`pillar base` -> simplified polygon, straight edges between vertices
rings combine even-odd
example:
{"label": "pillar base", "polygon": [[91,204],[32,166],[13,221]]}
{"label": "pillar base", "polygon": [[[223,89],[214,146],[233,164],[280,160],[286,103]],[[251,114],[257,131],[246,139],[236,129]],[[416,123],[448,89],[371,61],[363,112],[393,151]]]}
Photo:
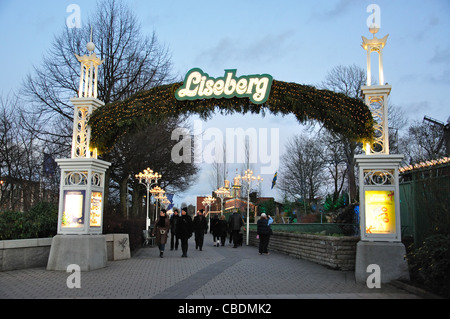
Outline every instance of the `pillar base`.
{"label": "pillar base", "polygon": [[407,262],[405,258],[406,252],[405,246],[400,242],[375,242],[361,241],[357,243],[356,253],[355,274],[355,278],[358,283],[366,284],[367,278],[371,273],[367,271],[367,267],[372,264],[376,264],[380,267],[381,283],[388,283],[395,280],[410,280],[409,272]]}
{"label": "pillar base", "polygon": [[67,271],[67,267],[72,264],[78,265],[82,271],[89,271],[106,267],[107,259],[107,255],[106,236],[100,235],[57,235],[53,238],[47,266],[47,270]]}

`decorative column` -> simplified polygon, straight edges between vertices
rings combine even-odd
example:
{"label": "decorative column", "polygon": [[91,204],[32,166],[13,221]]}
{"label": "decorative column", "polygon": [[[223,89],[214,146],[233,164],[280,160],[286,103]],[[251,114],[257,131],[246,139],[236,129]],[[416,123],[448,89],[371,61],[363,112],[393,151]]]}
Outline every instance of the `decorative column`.
{"label": "decorative column", "polygon": [[[367,85],[362,87],[362,92],[365,97],[365,102],[371,111],[375,122],[374,127],[375,134],[373,144],[366,143],[365,150],[367,155],[376,154],[389,154],[388,123],[388,107],[387,103],[392,87],[384,83],[384,74],[382,52],[388,37],[387,35],[381,39],[378,38],[374,35],[380,30],[377,28],[371,28],[370,31],[373,35],[373,39],[368,39],[362,36],[363,42],[362,46],[367,52]],[[374,52],[378,53],[379,75],[379,85],[372,86],[371,55]]]}
{"label": "decorative column", "polygon": [[[399,186],[398,170],[404,155],[389,155],[388,119],[388,97],[393,87],[384,83],[384,76],[382,52],[386,44],[388,35],[379,40],[375,35],[379,30],[378,28],[369,28],[374,37],[370,40],[364,37],[362,46],[367,52],[367,85],[361,88],[365,98],[365,102],[371,111],[374,121],[374,142],[365,144],[365,155],[359,155],[355,157],[359,172],[360,218],[361,241],[357,245],[355,271],[355,277],[357,281],[366,284],[368,276],[372,274],[371,265],[380,266],[380,283],[387,283],[394,280],[403,279],[409,280],[409,274],[407,264],[404,257],[406,253],[405,247],[401,242],[401,232]],[[379,75],[379,85],[372,85],[371,56],[373,52],[378,53]]]}
{"label": "decorative column", "polygon": [[89,118],[93,111],[105,103],[97,99],[98,68],[103,62],[93,52],[96,46],[91,42],[86,45],[90,55],[76,56],[81,65],[80,83],[78,96],[71,99],[74,106],[74,120],[71,158],[56,160],[61,171],[59,206],[57,234],[53,239],[47,269],[52,270],[66,270],[68,265],[77,263],[83,271],[87,271],[105,267],[107,258],[106,247],[106,238],[102,235],[104,199],[105,173],[111,163],[97,159],[97,150],[90,147],[90,128],[88,124]]}

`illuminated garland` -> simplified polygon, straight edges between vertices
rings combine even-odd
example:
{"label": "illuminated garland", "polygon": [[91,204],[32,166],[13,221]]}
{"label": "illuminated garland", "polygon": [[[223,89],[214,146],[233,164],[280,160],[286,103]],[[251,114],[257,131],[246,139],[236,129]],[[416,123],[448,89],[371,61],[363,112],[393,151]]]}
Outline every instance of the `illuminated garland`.
{"label": "illuminated garland", "polygon": [[319,90],[314,87],[278,81],[274,80],[272,86],[270,95],[266,103],[257,105],[252,103],[248,98],[233,98],[211,99],[188,101],[179,101],[175,99],[174,93],[182,84],[181,82],[157,87],[140,92],[125,100],[109,104],[96,110],[92,115],[89,122],[91,126],[91,143],[101,153],[109,151],[120,137],[128,133],[134,132],[151,123],[157,123],[170,117],[182,114],[197,114],[203,119],[208,119],[218,108],[223,114],[242,113],[258,113],[268,111],[274,114],[294,114],[300,123],[315,120],[323,123],[324,127],[333,132],[341,134],[353,140],[373,140],[373,119],[370,111],[363,101],[351,98],[343,94],[325,90]]}
{"label": "illuminated garland", "polygon": [[433,160],[417,163],[413,165],[410,165],[399,168],[399,172],[401,173],[405,173],[410,172],[414,170],[417,170],[434,166],[450,163],[450,158],[448,157],[444,157],[442,158],[437,160]]}

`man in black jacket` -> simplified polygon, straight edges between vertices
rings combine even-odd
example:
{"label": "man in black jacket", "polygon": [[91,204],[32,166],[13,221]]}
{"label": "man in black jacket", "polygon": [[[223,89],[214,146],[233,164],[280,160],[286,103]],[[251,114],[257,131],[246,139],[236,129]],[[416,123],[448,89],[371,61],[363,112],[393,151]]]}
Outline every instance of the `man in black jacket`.
{"label": "man in black jacket", "polygon": [[179,245],[179,238],[177,234],[177,224],[180,218],[178,209],[175,208],[173,211],[173,214],[170,219],[171,231],[171,238],[170,247],[172,251],[175,247],[175,250],[177,250]]}
{"label": "man in black jacket", "polygon": [[208,227],[206,219],[204,215],[203,214],[204,211],[205,210],[201,209],[197,212],[197,216],[194,217],[193,224],[195,235],[196,250],[197,249],[202,250],[204,239],[204,234],[207,233],[207,229]]}
{"label": "man in black jacket", "polygon": [[242,218],[239,214],[238,212],[234,212],[229,218],[228,223],[229,230],[231,231],[231,235],[233,239],[233,248],[237,248],[238,247],[239,239],[239,233],[240,227],[244,226],[244,222]]}
{"label": "man in black jacket", "polygon": [[181,241],[182,255],[182,257],[187,257],[188,244],[188,240],[192,235],[193,230],[192,219],[187,213],[187,207],[184,207],[182,210],[181,216],[177,224],[177,234]]}

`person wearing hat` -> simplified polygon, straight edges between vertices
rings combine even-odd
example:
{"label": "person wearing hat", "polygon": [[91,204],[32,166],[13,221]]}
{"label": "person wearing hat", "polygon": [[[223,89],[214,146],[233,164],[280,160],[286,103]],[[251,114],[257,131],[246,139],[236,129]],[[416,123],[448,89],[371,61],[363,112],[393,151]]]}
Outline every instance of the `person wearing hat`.
{"label": "person wearing hat", "polygon": [[259,253],[262,254],[269,255],[268,248],[268,247],[270,236],[272,232],[270,227],[268,223],[267,215],[264,213],[262,213],[257,223],[257,234],[259,237]]}
{"label": "person wearing hat", "polygon": [[192,236],[193,228],[193,224],[192,220],[190,216],[187,212],[187,207],[183,207],[185,208],[182,208],[181,216],[178,222],[177,227],[177,232],[179,239],[180,237],[182,252],[182,256],[180,257],[187,257],[188,243],[189,238]]}

